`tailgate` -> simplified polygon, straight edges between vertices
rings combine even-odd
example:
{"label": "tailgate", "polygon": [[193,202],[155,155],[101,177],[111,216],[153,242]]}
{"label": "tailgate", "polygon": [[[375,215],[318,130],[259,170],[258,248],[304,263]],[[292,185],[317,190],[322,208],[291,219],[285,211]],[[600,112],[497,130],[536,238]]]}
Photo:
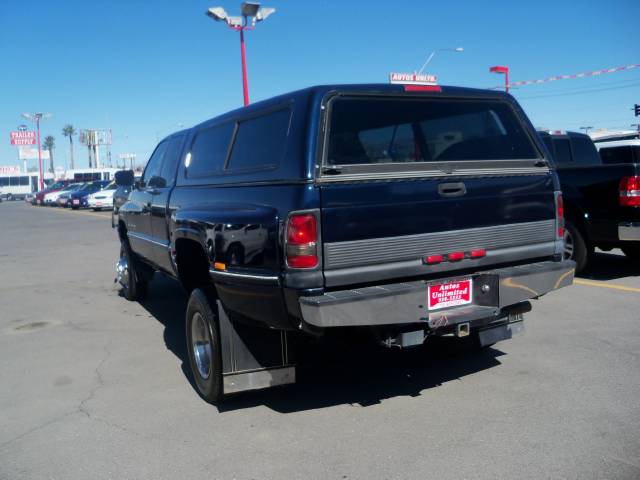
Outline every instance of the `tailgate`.
{"label": "tailgate", "polygon": [[[329,103],[329,123],[321,175],[318,181],[321,190],[323,258],[325,283],[328,287],[426,275],[443,276],[449,272],[480,269],[491,265],[520,262],[529,259],[552,257],[556,250],[554,180],[526,124],[506,98],[486,100],[478,99],[407,97],[354,97],[339,97]],[[462,252],[462,258],[448,255]]]}

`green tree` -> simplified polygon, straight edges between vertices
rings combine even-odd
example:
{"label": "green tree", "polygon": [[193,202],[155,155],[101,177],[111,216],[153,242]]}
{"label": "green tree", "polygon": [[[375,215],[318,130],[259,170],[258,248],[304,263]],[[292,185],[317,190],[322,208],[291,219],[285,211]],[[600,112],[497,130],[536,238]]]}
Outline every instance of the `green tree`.
{"label": "green tree", "polygon": [[54,174],[54,162],[53,151],[55,147],[55,138],[50,135],[45,137],[44,141],[43,146],[45,150],[48,150],[50,159],[50,172]]}
{"label": "green tree", "polygon": [[76,131],[70,123],[64,126],[62,131],[63,135],[69,138],[70,146],[70,169],[74,170],[74,156],[73,141],[73,137],[76,133]]}

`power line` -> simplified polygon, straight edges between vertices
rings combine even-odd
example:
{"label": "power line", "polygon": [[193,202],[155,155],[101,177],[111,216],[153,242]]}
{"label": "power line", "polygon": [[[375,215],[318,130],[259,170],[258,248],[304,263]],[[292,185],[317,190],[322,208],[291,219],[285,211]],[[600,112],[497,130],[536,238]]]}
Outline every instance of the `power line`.
{"label": "power line", "polygon": [[628,85],[614,87],[598,88],[585,89],[576,91],[571,91],[560,93],[554,93],[541,95],[518,97],[519,99],[524,100],[554,97],[559,96],[579,95],[581,94],[594,93],[604,91],[616,90],[630,88],[635,87],[640,85],[640,82],[636,82]]}

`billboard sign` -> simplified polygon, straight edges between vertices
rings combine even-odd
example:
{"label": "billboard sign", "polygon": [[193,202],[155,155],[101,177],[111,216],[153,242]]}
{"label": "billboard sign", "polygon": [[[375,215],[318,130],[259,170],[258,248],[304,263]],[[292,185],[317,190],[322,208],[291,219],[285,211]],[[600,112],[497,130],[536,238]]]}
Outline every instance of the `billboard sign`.
{"label": "billboard sign", "polygon": [[88,145],[112,145],[112,134],[110,129],[108,130],[84,129],[80,131],[79,138],[81,144]]}
{"label": "billboard sign", "polygon": [[11,131],[10,134],[11,145],[36,145],[36,132],[32,131]]}
{"label": "billboard sign", "polygon": [[[38,150],[35,148],[25,147],[21,147],[18,149],[19,153],[19,160],[34,160],[38,159]],[[49,152],[46,150],[42,150],[41,153],[42,160],[49,160]]]}
{"label": "billboard sign", "polygon": [[407,73],[391,72],[389,75],[389,80],[391,84],[398,84],[421,85],[437,85],[437,76],[430,74]]}
{"label": "billboard sign", "polygon": [[20,167],[18,166],[0,166],[0,175],[16,175],[21,173]]}

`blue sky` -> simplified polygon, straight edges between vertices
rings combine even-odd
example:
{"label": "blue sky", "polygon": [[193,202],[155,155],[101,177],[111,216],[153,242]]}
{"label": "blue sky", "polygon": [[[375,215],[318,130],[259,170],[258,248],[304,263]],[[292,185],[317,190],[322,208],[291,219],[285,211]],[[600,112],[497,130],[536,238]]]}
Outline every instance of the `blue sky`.
{"label": "blue sky", "polygon": [[[60,131],[67,122],[78,128],[113,128],[112,155],[133,151],[143,164],[159,138],[241,105],[242,99],[238,34],[204,16],[207,7],[221,5],[234,14],[239,8],[239,1],[197,0],[118,0],[95,2],[72,0],[7,0],[0,11],[0,55],[4,67],[0,76],[0,130],[5,139],[0,144],[0,165],[18,164],[16,148],[9,145],[9,132],[22,122],[21,111],[47,111],[54,115],[43,124],[42,134],[56,137],[56,164],[63,166],[69,154],[68,142]],[[488,72],[490,65],[509,65],[513,81],[640,63],[640,0],[581,1],[445,1],[273,1],[262,3],[278,11],[247,36],[250,94],[253,101],[314,84],[329,83],[386,82],[389,71],[416,71],[433,49],[462,46],[465,53],[439,52],[426,70],[437,75],[441,84],[481,87],[500,85],[502,77]],[[640,101],[640,69],[590,78],[523,87],[512,91],[536,126],[573,130],[583,126],[627,128],[636,121],[630,108]],[[80,166],[87,166],[87,150],[76,144],[76,159]]]}

